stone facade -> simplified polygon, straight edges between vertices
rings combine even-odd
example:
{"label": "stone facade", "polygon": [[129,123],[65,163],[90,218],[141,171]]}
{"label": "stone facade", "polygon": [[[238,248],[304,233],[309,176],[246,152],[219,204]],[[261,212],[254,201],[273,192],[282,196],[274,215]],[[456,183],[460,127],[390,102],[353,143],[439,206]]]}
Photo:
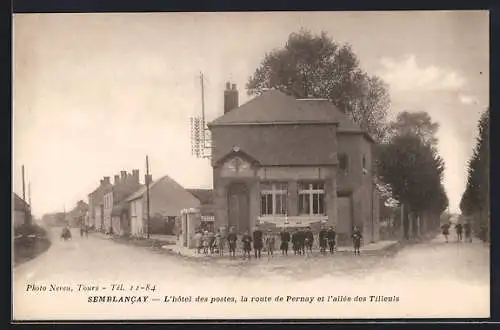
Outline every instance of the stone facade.
{"label": "stone facade", "polygon": [[340,111],[324,100],[296,100],[277,91],[270,91],[228,112],[209,124],[213,143],[212,157],[215,219],[217,227],[234,227],[239,234],[253,230],[257,224],[265,228],[310,226],[317,232],[321,224],[336,227],[340,243],[348,244],[354,225],[362,228],[365,243],[378,241],[378,196],[372,177],[372,152],[373,140],[344,116]]}

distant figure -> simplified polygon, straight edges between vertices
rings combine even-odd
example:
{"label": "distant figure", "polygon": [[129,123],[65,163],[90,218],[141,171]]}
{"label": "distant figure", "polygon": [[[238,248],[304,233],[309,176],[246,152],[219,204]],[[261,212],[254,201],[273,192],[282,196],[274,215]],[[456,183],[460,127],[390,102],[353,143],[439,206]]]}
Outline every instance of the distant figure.
{"label": "distant figure", "polygon": [[244,257],[245,259],[248,255],[248,259],[252,258],[251,257],[250,252],[251,254],[251,248],[252,238],[246,230],[242,238],[243,248]]}
{"label": "distant figure", "polygon": [[327,237],[328,244],[330,253],[333,254],[335,250],[336,240],[336,233],[333,227],[329,227],[329,228],[326,235]]}
{"label": "distant figure", "polygon": [[442,230],[442,234],[444,235],[446,243],[448,243],[448,239],[449,233],[450,224],[448,223],[446,223],[441,226]]}
{"label": "distant figure", "polygon": [[287,255],[288,250],[289,246],[290,238],[290,233],[284,228],[283,228],[280,234],[280,238],[281,242],[280,247],[282,254],[283,255]]}
{"label": "distant figure", "polygon": [[[223,231],[219,228],[218,232],[216,236],[217,245],[217,249],[220,256],[223,256],[224,254],[224,247],[226,238]],[[218,238],[217,236],[218,234]]]}
{"label": "distant figure", "polygon": [[61,239],[63,239],[65,241],[70,240],[72,235],[71,236],[71,232],[68,226],[67,225],[63,227],[61,234]]}
{"label": "distant figure", "polygon": [[80,234],[81,238],[83,238],[85,230],[84,227],[86,226],[82,224],[80,227]]}
{"label": "distant figure", "polygon": [[327,240],[327,231],[325,228],[325,226],[322,226],[320,231],[319,234],[319,240],[320,252],[323,256],[324,255],[326,254]]}
{"label": "distant figure", "polygon": [[88,238],[88,235],[89,229],[88,225],[85,225],[84,228],[85,233],[85,237]]}
{"label": "distant figure", "polygon": [[273,256],[275,247],[275,242],[276,238],[271,229],[269,229],[265,240],[266,248],[267,248],[268,256]]}
{"label": "distant figure", "polygon": [[299,234],[300,236],[298,228],[297,230],[296,228],[292,235],[292,238],[291,236],[293,250],[295,255],[300,254],[300,244],[299,239],[300,241]]}
{"label": "distant figure", "polygon": [[194,237],[196,249],[197,253],[200,254],[203,247],[203,236],[200,230],[198,229],[195,234]]}
{"label": "distant figure", "polygon": [[312,249],[314,240],[314,236],[311,230],[311,226],[310,228],[309,225],[304,233],[304,255],[307,251],[308,252],[311,254],[312,254]]}
{"label": "distant figure", "polygon": [[303,229],[299,229],[298,233],[299,249],[299,254],[305,254],[305,232]]}
{"label": "distant figure", "polygon": [[231,227],[229,231],[229,233],[227,237],[229,248],[229,253],[230,257],[235,257],[236,245],[237,240],[237,236],[234,232],[234,227]]}
{"label": "distant figure", "polygon": [[263,246],[263,234],[259,227],[257,226],[253,233],[253,246],[254,248],[255,258],[261,258],[261,253]]}
{"label": "distant figure", "polygon": [[462,236],[463,228],[461,223],[457,223],[455,226],[455,228],[457,235],[457,241],[462,241]]}
{"label": "distant figure", "polygon": [[465,237],[468,242],[472,242],[471,225],[469,222],[465,222],[464,227]]}
{"label": "distant figure", "polygon": [[354,254],[360,255],[360,249],[362,236],[361,232],[359,228],[355,226],[352,235],[352,237],[354,249]]}

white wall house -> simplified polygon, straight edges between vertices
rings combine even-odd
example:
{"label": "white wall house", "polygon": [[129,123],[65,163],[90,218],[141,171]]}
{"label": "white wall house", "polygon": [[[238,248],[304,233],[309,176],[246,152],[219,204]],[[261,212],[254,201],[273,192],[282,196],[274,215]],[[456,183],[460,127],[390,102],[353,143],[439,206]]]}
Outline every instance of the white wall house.
{"label": "white wall house", "polygon": [[[151,183],[149,189],[149,193],[150,205],[149,209],[150,217],[150,226],[151,230],[161,230],[164,222],[171,221],[180,215],[182,209],[200,207],[200,202],[196,197],[175,181],[168,176],[163,177]],[[142,237],[147,234],[147,200],[146,187],[145,185],[126,199],[129,203],[130,227],[132,236]]]}

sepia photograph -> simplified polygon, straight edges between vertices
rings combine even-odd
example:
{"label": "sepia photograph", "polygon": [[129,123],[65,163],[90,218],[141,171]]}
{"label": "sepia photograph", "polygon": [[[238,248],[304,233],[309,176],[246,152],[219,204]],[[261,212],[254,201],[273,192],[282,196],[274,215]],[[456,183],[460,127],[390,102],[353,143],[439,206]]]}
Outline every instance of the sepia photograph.
{"label": "sepia photograph", "polygon": [[252,320],[311,320],[458,318],[469,319],[490,318],[490,274],[489,11],[404,11],[49,13],[12,14],[12,286],[12,321]]}

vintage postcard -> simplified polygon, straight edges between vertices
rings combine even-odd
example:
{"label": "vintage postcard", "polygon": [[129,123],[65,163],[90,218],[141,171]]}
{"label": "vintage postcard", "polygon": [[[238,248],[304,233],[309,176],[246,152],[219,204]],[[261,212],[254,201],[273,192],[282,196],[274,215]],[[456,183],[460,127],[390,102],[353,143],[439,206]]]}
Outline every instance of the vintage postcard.
{"label": "vintage postcard", "polygon": [[17,321],[62,320],[326,319],[423,318],[486,318],[490,317],[489,174],[489,17],[488,11],[394,11],[390,12],[270,12],[14,14],[13,19],[13,281],[12,320]]}

